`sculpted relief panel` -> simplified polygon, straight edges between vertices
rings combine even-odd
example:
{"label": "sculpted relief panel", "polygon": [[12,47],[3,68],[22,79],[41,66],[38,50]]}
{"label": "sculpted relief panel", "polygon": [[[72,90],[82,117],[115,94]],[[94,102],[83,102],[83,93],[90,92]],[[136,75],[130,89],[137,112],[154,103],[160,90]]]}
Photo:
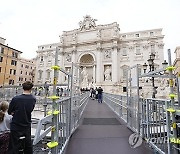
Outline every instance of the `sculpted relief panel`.
{"label": "sculpted relief panel", "polygon": [[108,38],[112,37],[112,30],[110,29],[104,29],[106,30],[102,30],[101,33],[101,38]]}
{"label": "sculpted relief panel", "polygon": [[110,59],[111,57],[111,51],[109,50],[105,50],[104,53],[104,59]]}
{"label": "sculpted relief panel", "polygon": [[64,39],[64,43],[68,42],[66,43],[71,42],[73,41],[73,36],[71,35],[67,35],[69,36],[65,36]]}
{"label": "sculpted relief panel", "polygon": [[77,37],[78,43],[82,42],[86,42],[94,40],[98,39],[97,38],[97,31],[88,31],[87,33],[87,31],[83,33],[79,33]]}

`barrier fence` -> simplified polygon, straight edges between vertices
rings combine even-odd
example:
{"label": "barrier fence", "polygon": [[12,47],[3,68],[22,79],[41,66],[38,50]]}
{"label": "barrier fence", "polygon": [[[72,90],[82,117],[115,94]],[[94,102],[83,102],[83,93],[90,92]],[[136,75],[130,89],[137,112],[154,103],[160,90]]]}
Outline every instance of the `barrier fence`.
{"label": "barrier fence", "polygon": [[[172,114],[171,116],[170,112],[175,113],[175,109],[172,109],[173,104],[172,104],[171,100],[153,99],[144,99],[140,98],[139,101],[139,110],[137,113],[137,109],[134,105],[133,107],[128,105],[128,100],[133,98],[128,98],[125,96],[116,95],[112,94],[104,93],[103,96],[104,101],[118,116],[120,118],[124,120],[129,128],[135,132],[138,133],[138,128],[140,128],[140,132],[139,134],[149,146],[150,147],[154,150],[154,152],[162,154],[172,154],[180,152],[180,150],[177,145],[178,144],[180,143],[178,139],[180,137],[180,133],[178,134],[178,138],[174,137],[172,132],[173,128],[177,128],[177,132],[179,130],[178,121],[177,123],[173,123]],[[174,103],[175,107],[178,107],[178,103]],[[139,122],[138,119],[138,112],[140,117]],[[128,122],[133,124],[132,125],[128,125],[127,120]],[[139,126],[135,127],[133,126],[136,125],[139,124]]]}
{"label": "barrier fence", "polygon": [[[85,93],[81,95],[80,98],[78,96],[73,98],[71,111],[69,107],[71,102],[69,97],[58,100],[57,101],[58,108],[60,112],[58,116],[58,120],[57,122],[59,126],[58,135],[58,149],[57,153],[63,153],[65,149],[70,137],[74,131],[75,131],[79,124],[79,121],[86,105],[87,104],[87,100],[89,96],[89,94],[87,93]],[[35,127],[37,127],[33,142],[34,147],[39,142],[46,136],[51,136],[51,130],[53,129],[52,120],[52,115],[53,114],[49,113],[51,115],[48,115],[39,120]],[[42,151],[42,149],[39,149],[39,151],[38,150],[34,151],[34,153],[37,152]],[[47,124],[49,124],[49,126],[47,125],[46,129],[44,129],[44,125]],[[48,149],[47,149],[48,151],[50,150]],[[76,100],[78,99],[79,101]]]}

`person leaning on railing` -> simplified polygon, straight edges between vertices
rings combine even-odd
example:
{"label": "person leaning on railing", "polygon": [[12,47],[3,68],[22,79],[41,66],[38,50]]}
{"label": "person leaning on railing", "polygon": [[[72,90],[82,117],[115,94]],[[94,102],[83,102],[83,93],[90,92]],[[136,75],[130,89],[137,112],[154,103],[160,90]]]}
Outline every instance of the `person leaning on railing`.
{"label": "person leaning on railing", "polygon": [[16,96],[11,100],[8,111],[9,114],[13,115],[12,121],[10,124],[10,137],[8,149],[8,154],[18,154],[19,152],[19,140],[21,137],[25,137],[24,140],[24,153],[27,154],[32,154],[33,152],[31,138],[31,113],[35,107],[36,99],[31,93],[31,92],[33,85],[30,81],[26,81],[26,82],[22,84],[23,88],[23,94]]}
{"label": "person leaning on railing", "polygon": [[12,115],[9,115],[7,112],[9,105],[10,104],[6,101],[2,101],[0,104],[0,153],[2,154],[6,154],[8,149],[9,138],[10,130],[10,122],[12,118]]}

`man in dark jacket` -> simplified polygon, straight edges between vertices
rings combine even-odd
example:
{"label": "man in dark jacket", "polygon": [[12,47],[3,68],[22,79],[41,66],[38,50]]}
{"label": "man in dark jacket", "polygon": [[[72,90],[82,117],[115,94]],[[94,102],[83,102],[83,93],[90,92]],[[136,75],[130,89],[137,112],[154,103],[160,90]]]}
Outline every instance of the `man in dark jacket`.
{"label": "man in dark jacket", "polygon": [[102,94],[103,90],[100,86],[97,90],[98,92],[98,103],[102,103]]}
{"label": "man in dark jacket", "polygon": [[24,136],[25,138],[24,153],[27,154],[32,154],[33,152],[32,148],[31,135],[31,113],[35,107],[36,99],[35,97],[31,95],[31,90],[33,86],[33,85],[31,82],[27,81],[26,82],[22,84],[23,88],[23,94],[16,96],[11,100],[8,111],[9,114],[13,115],[12,121],[10,125],[10,129],[11,133],[10,134],[10,138],[8,150],[8,154],[18,154],[19,152],[19,141],[20,137]]}

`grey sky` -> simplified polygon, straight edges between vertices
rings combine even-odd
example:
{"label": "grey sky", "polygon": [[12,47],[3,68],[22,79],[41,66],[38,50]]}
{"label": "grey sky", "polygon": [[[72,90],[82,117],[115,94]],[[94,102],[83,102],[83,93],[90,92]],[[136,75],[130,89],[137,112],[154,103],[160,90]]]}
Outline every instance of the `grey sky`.
{"label": "grey sky", "polygon": [[61,35],[63,31],[75,29],[79,27],[78,24],[79,21],[83,20],[83,16],[87,14],[98,20],[95,24],[106,24],[116,22],[120,25],[121,33],[137,31],[160,28],[163,28],[163,33],[165,36],[164,42],[165,44],[165,48],[164,52],[166,57],[167,49],[170,48],[174,52],[175,47],[180,45],[180,10],[179,8],[180,4],[180,0],[65,0],[67,1],[56,0],[0,0],[0,36],[6,38],[6,43],[10,46],[14,48],[23,52],[22,56],[26,58],[32,58],[36,56],[36,52],[38,45],[46,44],[51,43],[55,43],[59,41],[59,35]]}

